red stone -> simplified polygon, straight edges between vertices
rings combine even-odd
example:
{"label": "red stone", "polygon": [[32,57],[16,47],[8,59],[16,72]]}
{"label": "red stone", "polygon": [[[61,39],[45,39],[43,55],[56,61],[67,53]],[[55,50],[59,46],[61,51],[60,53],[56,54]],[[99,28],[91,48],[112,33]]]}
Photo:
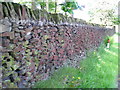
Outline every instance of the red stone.
{"label": "red stone", "polygon": [[38,29],[38,33],[39,33],[43,30]]}
{"label": "red stone", "polygon": [[18,39],[14,39],[13,42],[16,43],[18,42]]}
{"label": "red stone", "polygon": [[26,34],[24,30],[22,33],[21,31],[22,36],[24,37]]}
{"label": "red stone", "polygon": [[55,54],[56,50],[55,47],[54,49],[53,47],[52,52],[54,52]]}
{"label": "red stone", "polygon": [[64,49],[60,49],[59,52],[60,54],[64,54]]}
{"label": "red stone", "polygon": [[38,34],[38,30],[34,30],[34,33],[37,34]]}
{"label": "red stone", "polygon": [[54,56],[50,56],[50,60],[54,59]]}
{"label": "red stone", "polygon": [[42,47],[40,46],[35,47],[39,50],[42,50]]}
{"label": "red stone", "polygon": [[73,54],[73,50],[68,50],[68,52],[71,56]]}
{"label": "red stone", "polygon": [[10,37],[10,39],[14,39],[15,35],[14,37],[14,32],[11,32]]}
{"label": "red stone", "polygon": [[22,60],[23,56],[24,55],[20,54],[19,55],[17,58],[18,60]]}
{"label": "red stone", "polygon": [[20,38],[19,41],[23,41],[23,38]]}
{"label": "red stone", "polygon": [[5,37],[6,36],[10,36],[11,34],[11,32],[5,32],[0,35],[0,36]]}
{"label": "red stone", "polygon": [[63,58],[58,59],[61,61],[62,61],[66,60]]}
{"label": "red stone", "polygon": [[14,50],[14,52],[18,52],[22,50],[21,49],[20,47],[16,47]]}
{"label": "red stone", "polygon": [[61,47],[65,48],[69,45],[66,43]]}
{"label": "red stone", "polygon": [[44,55],[44,59],[48,59],[48,55]]}
{"label": "red stone", "polygon": [[58,60],[58,56],[56,55],[54,55],[54,60]]}
{"label": "red stone", "polygon": [[35,64],[31,59],[30,63],[31,62],[30,68],[30,72],[34,72],[35,68]]}
{"label": "red stone", "polygon": [[32,31],[33,27],[31,28],[26,28],[25,30],[26,35],[27,33]]}
{"label": "red stone", "polygon": [[31,35],[26,35],[25,38],[25,40],[29,40],[31,37]]}
{"label": "red stone", "polygon": [[42,65],[46,62],[41,61],[40,60],[40,65]]}
{"label": "red stone", "polygon": [[2,44],[3,46],[8,47],[9,46],[10,40],[8,39],[4,39],[4,40]]}

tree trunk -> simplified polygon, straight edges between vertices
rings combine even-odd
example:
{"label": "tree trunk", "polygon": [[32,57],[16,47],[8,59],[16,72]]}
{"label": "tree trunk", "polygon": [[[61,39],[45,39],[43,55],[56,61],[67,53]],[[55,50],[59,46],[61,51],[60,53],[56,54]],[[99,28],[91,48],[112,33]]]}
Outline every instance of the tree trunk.
{"label": "tree trunk", "polygon": [[32,9],[35,10],[36,8],[35,0],[32,0],[31,6],[32,4]]}
{"label": "tree trunk", "polygon": [[55,14],[57,11],[57,0],[55,0]]}
{"label": "tree trunk", "polygon": [[49,0],[46,0],[46,9],[48,13],[49,11]]}
{"label": "tree trunk", "polygon": [[13,2],[13,0],[4,0],[4,2]]}

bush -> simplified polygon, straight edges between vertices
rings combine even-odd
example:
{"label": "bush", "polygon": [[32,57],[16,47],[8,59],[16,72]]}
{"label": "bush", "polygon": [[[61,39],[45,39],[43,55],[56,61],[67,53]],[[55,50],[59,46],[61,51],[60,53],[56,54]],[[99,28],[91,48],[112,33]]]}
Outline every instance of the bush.
{"label": "bush", "polygon": [[104,40],[105,45],[107,46],[108,40],[110,40],[110,47],[114,42],[114,41],[113,37],[107,36]]}

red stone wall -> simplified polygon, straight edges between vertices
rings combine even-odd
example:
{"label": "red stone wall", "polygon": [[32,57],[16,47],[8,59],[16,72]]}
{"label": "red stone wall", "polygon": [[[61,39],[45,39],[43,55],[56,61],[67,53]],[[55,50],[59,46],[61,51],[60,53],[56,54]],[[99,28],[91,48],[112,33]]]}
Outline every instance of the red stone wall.
{"label": "red stone wall", "polygon": [[[11,15],[9,9],[6,5],[6,3],[1,3],[3,4],[0,4],[5,10],[5,5],[9,13],[9,17],[4,11],[2,15],[3,15],[1,19],[0,23],[2,27],[2,31],[0,33],[0,38],[2,39],[2,43],[0,43],[0,49],[2,53],[2,59],[1,57],[2,67],[2,86],[5,87],[16,87],[20,87],[18,88],[25,87],[31,87],[35,82],[39,80],[43,80],[47,79],[51,72],[64,65],[67,59],[70,59],[70,63],[74,62],[72,58],[76,55],[80,56],[88,50],[93,49],[99,46],[106,35],[110,35],[105,32],[107,31],[111,32],[111,36],[114,32],[115,31],[111,29],[107,29],[103,27],[98,26],[86,25],[88,24],[74,23],[74,24],[69,22],[67,23],[63,21],[63,23],[53,23],[45,21],[45,22],[41,20],[31,20],[30,18],[22,20],[25,16],[26,15],[30,16],[29,15],[25,13],[24,9],[22,10],[23,12],[23,16],[18,19],[19,18],[12,18],[15,17]],[[41,19],[47,20],[45,18],[45,17]],[[15,4],[17,8],[19,5],[18,6]],[[16,13],[18,14],[17,10]]]}

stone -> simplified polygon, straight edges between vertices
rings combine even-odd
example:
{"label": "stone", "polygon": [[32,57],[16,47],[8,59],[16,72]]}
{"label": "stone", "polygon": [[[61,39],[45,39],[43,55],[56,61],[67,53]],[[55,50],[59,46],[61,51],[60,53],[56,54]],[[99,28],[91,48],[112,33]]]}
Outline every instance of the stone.
{"label": "stone", "polygon": [[10,32],[11,30],[11,26],[5,25],[4,25],[0,23],[0,33],[6,32],[6,31]]}
{"label": "stone", "polygon": [[27,28],[25,29],[26,35],[27,33],[32,31],[33,27],[29,28]]}
{"label": "stone", "polygon": [[11,38],[9,39],[13,39],[14,37],[14,32],[5,32],[1,34],[0,35],[2,37],[6,37],[7,36]]}
{"label": "stone", "polygon": [[20,30],[17,28],[15,28],[14,31],[18,33],[23,32],[24,32],[26,31]]}
{"label": "stone", "polygon": [[3,19],[4,15],[3,17],[3,8],[1,2],[0,5],[0,19]]}
{"label": "stone", "polygon": [[25,38],[25,40],[27,40],[31,39],[31,35],[26,35]]}
{"label": "stone", "polygon": [[4,50],[3,49],[2,45],[1,47],[0,45],[0,51]]}
{"label": "stone", "polygon": [[54,55],[54,60],[58,60],[58,56],[56,55]]}
{"label": "stone", "polygon": [[8,39],[2,39],[2,46],[4,47],[8,47],[8,46],[10,42],[10,40]]}
{"label": "stone", "polygon": [[24,30],[26,28],[22,25],[19,25],[18,29],[20,30]]}
{"label": "stone", "polygon": [[15,38],[13,41],[15,45],[18,41],[19,40]]}
{"label": "stone", "polygon": [[0,52],[4,53],[13,52],[13,50],[9,50],[4,48],[1,48]]}
{"label": "stone", "polygon": [[14,50],[14,52],[18,52],[22,50],[21,49],[20,47],[16,47]]}
{"label": "stone", "polygon": [[10,36],[10,32],[3,32],[5,33],[1,33],[0,36],[1,37],[3,37]]}
{"label": "stone", "polygon": [[14,32],[11,32],[10,37],[10,39],[14,39],[15,35],[14,37]]}

